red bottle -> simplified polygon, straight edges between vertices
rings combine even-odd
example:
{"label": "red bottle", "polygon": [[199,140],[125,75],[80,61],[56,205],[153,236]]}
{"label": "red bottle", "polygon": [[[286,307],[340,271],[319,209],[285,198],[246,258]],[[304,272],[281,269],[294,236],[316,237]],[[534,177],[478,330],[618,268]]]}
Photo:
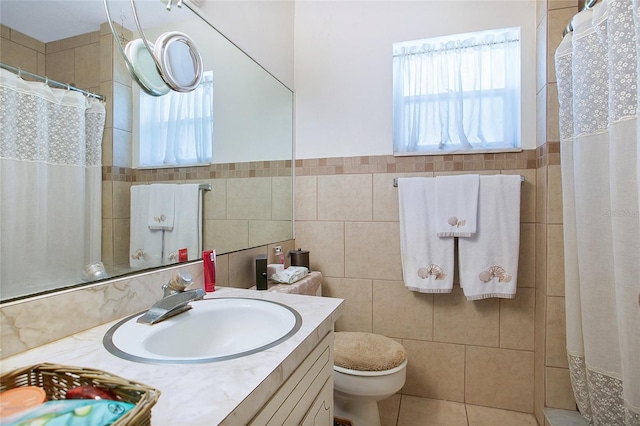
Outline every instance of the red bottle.
{"label": "red bottle", "polygon": [[207,251],[203,251],[203,257],[204,279],[204,286],[205,292],[215,292],[215,269],[216,255],[215,250],[209,250]]}

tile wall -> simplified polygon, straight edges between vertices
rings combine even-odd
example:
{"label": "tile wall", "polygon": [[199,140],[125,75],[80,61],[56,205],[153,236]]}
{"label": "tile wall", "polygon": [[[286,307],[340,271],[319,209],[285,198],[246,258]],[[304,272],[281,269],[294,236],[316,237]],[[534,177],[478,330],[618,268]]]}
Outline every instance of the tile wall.
{"label": "tile wall", "polygon": [[535,415],[540,425],[547,424],[542,410],[546,407],[576,410],[575,402],[571,388],[566,354],[564,289],[562,194],[557,91],[554,56],[557,47],[562,39],[563,31],[572,18],[579,10],[579,0],[547,0],[537,2],[537,44],[538,48],[537,95],[538,112],[537,149],[536,238],[536,283],[535,388]]}
{"label": "tile wall", "polygon": [[5,63],[39,75],[45,75],[52,79],[94,92],[100,93],[100,31],[93,32],[48,43],[44,43],[1,24],[0,60]]}
{"label": "tile wall", "polygon": [[0,61],[6,64],[34,73],[41,75],[45,74],[46,51],[44,43],[23,34],[4,25],[0,24]]}
{"label": "tile wall", "polygon": [[[395,338],[403,344],[408,353],[407,381],[402,394],[460,402],[530,413],[534,410],[535,251],[536,245],[536,150],[526,150],[520,153],[405,157],[384,156],[296,160],[295,206],[296,245],[310,251],[310,268],[323,272],[323,294],[346,299],[346,311],[336,324],[336,330],[373,332]],[[397,188],[393,187],[393,178],[408,176],[431,176],[466,172],[519,174],[525,177],[521,202],[521,242],[517,297],[511,300],[488,299],[474,302],[467,302],[456,281],[452,294],[423,294],[408,291],[403,285],[400,256]]]}
{"label": "tile wall", "polygon": [[205,167],[141,170],[119,167],[102,167],[109,170],[103,177],[103,260],[116,270],[128,267],[130,208],[130,185],[158,182],[211,184],[214,191],[204,191],[204,249],[215,249],[219,252],[232,252],[251,246],[260,246],[279,239],[289,239],[293,237],[291,226],[292,184],[292,174],[291,161],[266,161],[246,163],[218,164]]}

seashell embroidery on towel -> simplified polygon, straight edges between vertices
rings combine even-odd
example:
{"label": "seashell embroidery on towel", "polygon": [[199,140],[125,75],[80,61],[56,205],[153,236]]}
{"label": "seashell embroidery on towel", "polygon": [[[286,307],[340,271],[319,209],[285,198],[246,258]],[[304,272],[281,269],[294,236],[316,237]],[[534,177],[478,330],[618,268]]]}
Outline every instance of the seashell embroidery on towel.
{"label": "seashell embroidery on towel", "polygon": [[455,216],[451,216],[448,220],[448,224],[452,226],[456,226],[458,228],[464,227],[466,224],[466,220],[457,220],[459,219]]}
{"label": "seashell embroidery on towel", "polygon": [[442,268],[436,264],[432,264],[427,267],[422,267],[418,269],[417,273],[420,278],[425,279],[431,276],[435,276],[435,280],[444,280],[448,274],[444,274]]}
{"label": "seashell embroidery on towel", "polygon": [[131,258],[135,260],[147,259],[147,255],[144,251],[143,249],[137,249],[131,256]]}
{"label": "seashell embroidery on towel", "polygon": [[501,282],[508,283],[512,280],[512,276],[507,274],[503,268],[499,266],[490,266],[487,270],[483,271],[479,274],[479,278],[482,282],[486,283],[490,281],[494,278],[498,278],[498,282],[503,283]]}
{"label": "seashell embroidery on towel", "polygon": [[160,223],[164,222],[167,218],[163,213],[160,217],[156,217],[154,216],[153,220],[158,223]]}

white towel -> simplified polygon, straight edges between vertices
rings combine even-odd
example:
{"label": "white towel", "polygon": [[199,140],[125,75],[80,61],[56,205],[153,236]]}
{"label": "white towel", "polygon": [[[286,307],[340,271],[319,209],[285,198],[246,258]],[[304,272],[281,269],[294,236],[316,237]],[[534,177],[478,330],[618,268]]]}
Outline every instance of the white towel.
{"label": "white towel", "polygon": [[478,219],[478,231],[472,238],[462,238],[458,240],[458,254],[461,286],[468,301],[493,297],[500,298],[514,298],[517,287],[520,229],[520,199],[521,183],[519,175],[496,175],[492,176],[480,176]]}
{"label": "white towel", "polygon": [[454,238],[438,238],[435,232],[435,204],[433,200],[435,193],[435,178],[399,178],[398,182],[399,204],[400,236],[403,273],[405,286],[410,290],[425,293],[450,293],[453,287],[454,255]]}
{"label": "white towel", "polygon": [[132,268],[143,268],[162,265],[162,231],[149,229],[148,224],[149,201],[150,189],[150,185],[132,185],[130,192],[131,196],[130,209],[130,244],[129,263]]}
{"label": "white towel", "polygon": [[435,178],[436,182],[436,194],[435,198],[436,212],[436,232],[439,237],[470,237],[476,232],[477,224],[478,195],[479,181],[479,175],[475,174],[468,175],[440,176]]}
{"label": "white towel", "polygon": [[175,212],[175,189],[177,185],[173,184],[150,184],[148,219],[148,225],[150,229],[169,230],[173,229]]}
{"label": "white towel", "polygon": [[170,231],[165,231],[164,250],[164,263],[176,263],[179,259],[178,257],[180,249],[187,249],[188,260],[194,260],[201,257],[201,244],[202,232],[201,228],[202,220],[202,212],[200,191],[198,184],[183,184],[175,186],[175,216],[173,229]]}

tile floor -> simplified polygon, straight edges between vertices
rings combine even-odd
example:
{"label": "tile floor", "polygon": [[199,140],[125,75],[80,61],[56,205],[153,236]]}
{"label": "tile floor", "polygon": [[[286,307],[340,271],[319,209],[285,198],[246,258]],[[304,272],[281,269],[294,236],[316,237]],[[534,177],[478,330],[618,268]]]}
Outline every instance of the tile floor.
{"label": "tile floor", "polygon": [[465,426],[539,426],[534,415],[530,414],[498,409],[447,401],[430,399],[397,394],[379,403],[379,408],[382,426],[434,426],[438,425]]}

